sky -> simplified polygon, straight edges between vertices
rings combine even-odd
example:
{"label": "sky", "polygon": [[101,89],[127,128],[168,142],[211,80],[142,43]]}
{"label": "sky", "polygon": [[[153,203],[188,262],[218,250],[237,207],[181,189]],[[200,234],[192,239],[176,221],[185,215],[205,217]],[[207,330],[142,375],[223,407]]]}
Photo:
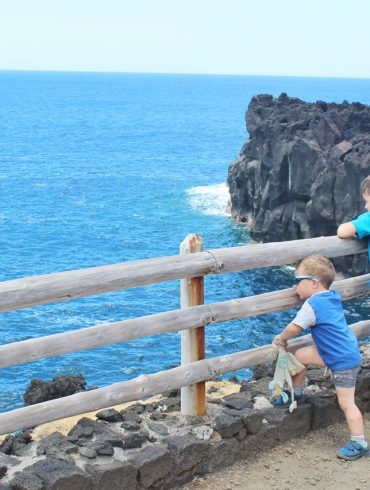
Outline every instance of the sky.
{"label": "sky", "polygon": [[370,0],[131,0],[0,0],[0,70],[39,70],[222,74],[342,77],[370,78],[369,50],[370,46]]}

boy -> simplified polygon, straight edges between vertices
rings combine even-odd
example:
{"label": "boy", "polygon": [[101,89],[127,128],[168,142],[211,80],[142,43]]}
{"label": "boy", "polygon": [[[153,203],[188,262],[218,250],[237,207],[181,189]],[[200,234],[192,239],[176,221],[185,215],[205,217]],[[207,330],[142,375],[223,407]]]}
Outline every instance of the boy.
{"label": "boy", "polygon": [[[355,403],[355,391],[356,377],[361,361],[356,337],[346,322],[340,297],[336,291],[329,289],[335,277],[335,270],[331,261],[324,256],[311,256],[302,260],[298,265],[295,272],[296,292],[305,302],[293,320],[272,342],[279,346],[285,346],[287,341],[310,327],[314,345],[297,350],[295,356],[306,368],[292,378],[295,395],[298,404],[303,401],[303,383],[309,365],[326,366],[331,369],[339,405],[345,416],[352,439],[336,453],[339,458],[352,461],[369,454],[369,448],[364,436],[364,429],[362,415]],[[284,403],[282,396],[275,401],[275,407],[284,408],[291,404],[290,398]]]}
{"label": "boy", "polygon": [[[338,238],[348,238],[352,237],[357,234],[358,238],[363,238],[366,236],[370,235],[370,175],[362,181],[361,186],[361,193],[365,201],[365,208],[367,212],[362,214],[356,219],[352,221],[342,224],[338,227],[337,234]],[[370,259],[370,239],[368,245],[369,255]]]}

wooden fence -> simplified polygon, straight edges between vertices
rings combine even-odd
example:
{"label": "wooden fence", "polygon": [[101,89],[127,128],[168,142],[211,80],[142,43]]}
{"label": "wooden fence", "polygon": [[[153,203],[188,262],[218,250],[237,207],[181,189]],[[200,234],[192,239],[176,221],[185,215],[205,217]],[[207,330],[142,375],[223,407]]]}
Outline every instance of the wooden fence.
{"label": "wooden fence", "polygon": [[[342,240],[335,237],[321,237],[312,239],[252,245],[184,254],[170,257],[164,257],[25,278],[0,283],[0,311],[9,311],[42,304],[64,301],[99,293],[130,288],[159,282],[266,267],[291,264],[309,255],[317,254],[335,257],[364,252],[367,248],[367,242],[355,239]],[[0,367],[4,367],[131,340],[145,336],[168,332],[183,331],[230,320],[255,316],[296,307],[302,304],[293,289],[289,288],[255,296],[208,304],[188,307],[163,313],[37,338],[0,346]],[[117,383],[112,385],[0,414],[0,434],[5,434],[62,418],[142,398],[174,389],[193,385],[210,379],[219,374],[273,360],[276,356],[276,347],[270,345],[229,355],[185,363],[179,367]],[[343,300],[370,293],[369,274],[335,282],[333,287],[340,292]],[[370,336],[370,320],[352,325],[357,337]],[[309,335],[290,342],[288,348],[294,350],[300,346],[311,342]]]}

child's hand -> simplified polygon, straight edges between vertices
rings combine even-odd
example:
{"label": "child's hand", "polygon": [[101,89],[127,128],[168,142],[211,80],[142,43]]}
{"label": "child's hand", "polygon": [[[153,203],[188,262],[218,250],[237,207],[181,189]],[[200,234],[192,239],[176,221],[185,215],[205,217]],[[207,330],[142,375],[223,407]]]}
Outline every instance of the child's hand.
{"label": "child's hand", "polygon": [[275,337],[272,343],[278,346],[285,347],[287,343],[286,341],[282,339],[281,334],[280,334],[276,336]]}

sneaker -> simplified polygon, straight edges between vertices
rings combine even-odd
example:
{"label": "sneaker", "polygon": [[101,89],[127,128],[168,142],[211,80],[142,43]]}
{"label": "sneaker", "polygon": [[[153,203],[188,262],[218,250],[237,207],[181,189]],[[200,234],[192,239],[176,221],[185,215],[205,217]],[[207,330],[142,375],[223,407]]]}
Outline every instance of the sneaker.
{"label": "sneaker", "polygon": [[337,455],[338,458],[343,459],[349,461],[353,461],[358,459],[364,456],[369,456],[369,450],[368,446],[364,447],[356,441],[349,441],[345,446],[338,450]]}
{"label": "sneaker", "polygon": [[[279,408],[289,408],[292,402],[291,395],[290,391],[284,390],[283,392],[278,399],[276,399],[274,403],[274,407]],[[304,399],[304,394],[299,394],[301,395],[296,395],[294,396],[294,400],[299,404],[303,403]]]}

